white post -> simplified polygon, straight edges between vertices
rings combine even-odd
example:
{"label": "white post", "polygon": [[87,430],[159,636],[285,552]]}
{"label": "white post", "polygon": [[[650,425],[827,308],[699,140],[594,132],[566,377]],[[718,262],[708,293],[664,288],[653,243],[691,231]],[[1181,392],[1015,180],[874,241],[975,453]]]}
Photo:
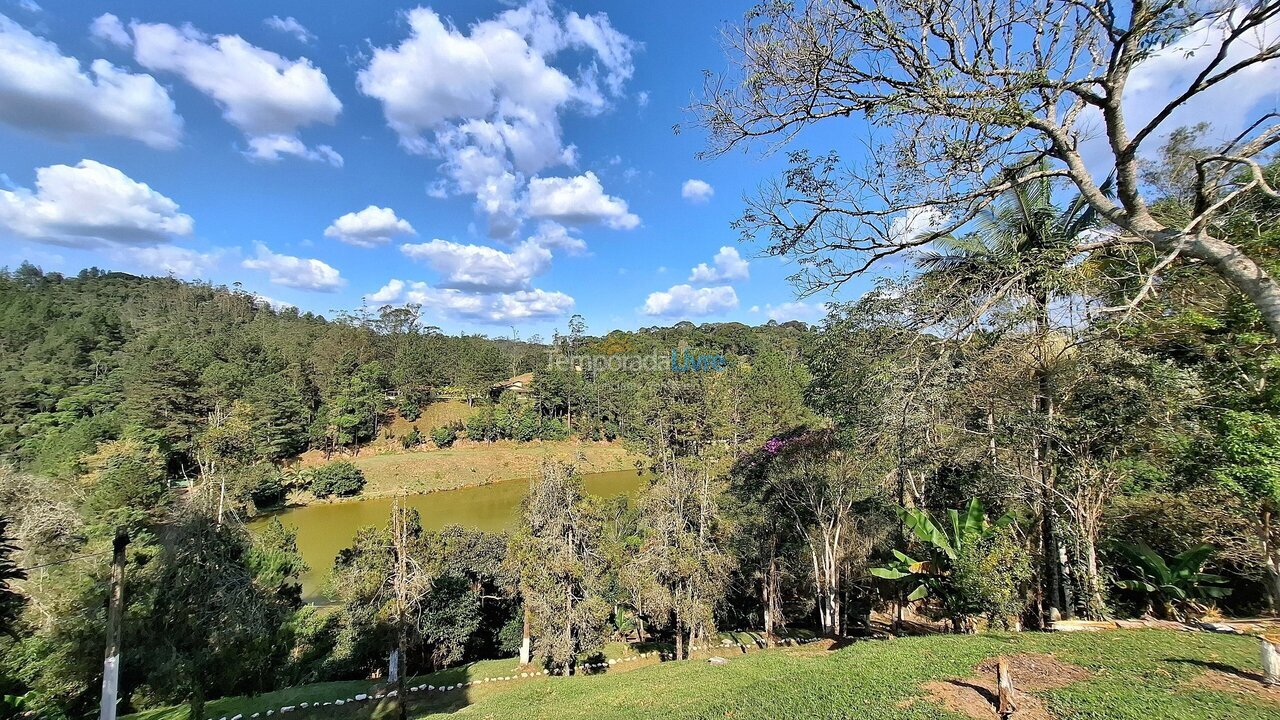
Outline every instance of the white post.
{"label": "white post", "polygon": [[104,660],[102,691],[100,703],[100,720],[115,720],[118,700],[118,682],[121,651],[121,631],[123,608],[123,591],[125,560],[125,550],[129,541],[127,533],[121,529],[113,540],[113,559],[109,583],[107,641]]}
{"label": "white post", "polygon": [[397,682],[399,678],[399,666],[398,649],[393,649],[390,651],[389,662],[388,683],[393,683]]}
{"label": "white post", "polygon": [[1261,649],[1261,659],[1265,685],[1274,686],[1280,685],[1280,635],[1260,635]]}

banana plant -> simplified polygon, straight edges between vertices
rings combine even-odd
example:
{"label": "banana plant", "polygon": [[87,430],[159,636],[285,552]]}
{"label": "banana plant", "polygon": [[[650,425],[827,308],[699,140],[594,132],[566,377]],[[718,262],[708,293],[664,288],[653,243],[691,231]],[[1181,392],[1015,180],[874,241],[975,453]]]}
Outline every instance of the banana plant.
{"label": "banana plant", "polygon": [[1221,598],[1230,594],[1231,589],[1224,586],[1228,580],[1221,576],[1201,572],[1203,565],[1215,550],[1213,546],[1205,544],[1190,549],[1175,556],[1168,562],[1145,543],[1134,544],[1119,542],[1114,546],[1128,562],[1129,567],[1137,578],[1116,580],[1117,587],[1145,594],[1149,605],[1155,604],[1159,607],[1161,616],[1167,619],[1183,619],[1189,614],[1203,611],[1203,606],[1196,601]]}
{"label": "banana plant", "polygon": [[975,497],[964,510],[947,509],[945,522],[937,522],[921,509],[898,508],[898,513],[906,529],[918,541],[923,552],[919,560],[899,550],[893,550],[895,561],[883,567],[871,568],[870,573],[876,577],[901,582],[914,587],[906,597],[909,602],[931,597],[937,598],[952,616],[957,625],[963,613],[953,602],[949,581],[955,561],[970,545],[984,541],[1013,522],[1013,516],[1007,513],[994,521],[988,521],[983,503]]}

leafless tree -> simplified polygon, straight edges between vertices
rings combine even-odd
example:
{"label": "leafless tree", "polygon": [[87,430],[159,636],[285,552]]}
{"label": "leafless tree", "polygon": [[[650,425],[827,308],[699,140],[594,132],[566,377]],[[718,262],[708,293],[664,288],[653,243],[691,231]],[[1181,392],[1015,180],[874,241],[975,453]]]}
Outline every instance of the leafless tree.
{"label": "leafless tree", "polygon": [[[779,149],[808,126],[855,116],[867,119],[862,160],[852,164],[836,152],[820,155],[792,149],[786,174],[761,188],[736,225],[745,236],[765,242],[764,252],[796,258],[801,267],[793,278],[804,294],[837,287],[882,261],[962,229],[1009,188],[1046,176],[1070,185],[1116,229],[1084,239],[1077,248],[1082,253],[1120,245],[1149,245],[1161,255],[1153,274],[1180,258],[1203,263],[1256,304],[1274,334],[1280,335],[1280,286],[1261,265],[1215,231],[1214,218],[1233,200],[1250,191],[1280,197],[1264,175],[1261,163],[1280,139],[1280,114],[1268,111],[1196,163],[1194,211],[1186,222],[1167,223],[1153,215],[1141,176],[1142,153],[1165,132],[1175,111],[1241,73],[1280,56],[1280,1],[1090,0],[820,0],[799,4],[783,0],[765,0],[724,36],[735,67],[725,74],[709,76],[702,97],[692,108],[711,139],[703,156],[713,156],[762,140]],[[1202,38],[1195,61],[1201,70],[1148,120],[1127,117],[1124,103],[1135,69],[1158,52],[1179,52]],[[1153,289],[1148,281],[1123,306],[1133,307]],[[1114,194],[1094,175],[1115,174]],[[1100,165],[1085,153],[1090,147],[1106,158]]]}

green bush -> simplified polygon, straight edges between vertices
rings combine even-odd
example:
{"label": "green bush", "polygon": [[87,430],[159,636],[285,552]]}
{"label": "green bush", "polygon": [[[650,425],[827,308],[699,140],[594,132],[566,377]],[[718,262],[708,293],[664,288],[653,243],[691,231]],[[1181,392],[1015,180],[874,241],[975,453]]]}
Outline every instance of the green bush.
{"label": "green bush", "polygon": [[318,498],[333,496],[346,497],[360,494],[366,482],[363,472],[353,464],[347,461],[336,461],[314,469],[311,473],[310,490]]}
{"label": "green bush", "polygon": [[418,427],[415,425],[411,428],[410,432],[401,437],[401,443],[403,448],[407,450],[422,443],[423,439],[422,435]]}
{"label": "green bush", "polygon": [[435,429],[432,433],[431,438],[433,443],[439,448],[445,448],[449,447],[456,441],[458,434],[456,429],[452,426],[442,426]]}

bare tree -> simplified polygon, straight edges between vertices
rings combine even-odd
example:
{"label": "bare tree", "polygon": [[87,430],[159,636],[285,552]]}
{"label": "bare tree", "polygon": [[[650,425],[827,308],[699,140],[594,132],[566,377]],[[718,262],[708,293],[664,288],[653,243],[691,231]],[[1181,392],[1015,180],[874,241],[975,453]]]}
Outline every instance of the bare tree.
{"label": "bare tree", "polygon": [[[838,155],[790,151],[790,169],[751,200],[736,227],[748,238],[764,240],[766,254],[795,256],[801,267],[793,278],[804,294],[837,287],[881,261],[961,230],[1009,189],[1039,178],[1056,178],[1070,185],[1117,231],[1085,238],[1075,248],[1080,253],[1126,244],[1146,244],[1163,255],[1152,275],[1181,257],[1203,263],[1256,304],[1274,334],[1280,335],[1280,286],[1261,265],[1215,231],[1214,219],[1233,199],[1252,191],[1280,197],[1264,176],[1260,161],[1280,140],[1280,114],[1267,112],[1195,163],[1195,210],[1185,222],[1165,223],[1152,214],[1141,178],[1142,152],[1177,110],[1242,72],[1280,57],[1279,0],[1184,2],[1180,0],[1134,0],[1124,5],[1105,0],[990,0],[817,0],[801,4],[770,0],[750,11],[741,25],[726,31],[726,44],[736,67],[724,75],[711,75],[694,111],[711,138],[704,156],[714,156],[763,138],[777,148],[819,121],[861,116],[866,119],[865,159],[853,165]],[[1196,39],[1204,39],[1197,75],[1148,119],[1128,118],[1124,103],[1134,71],[1156,52],[1175,52]],[[1122,307],[1133,307],[1152,290],[1149,280]],[[1114,196],[1094,176],[1115,172]],[[1095,148],[1106,160],[1090,168],[1085,148]]]}

